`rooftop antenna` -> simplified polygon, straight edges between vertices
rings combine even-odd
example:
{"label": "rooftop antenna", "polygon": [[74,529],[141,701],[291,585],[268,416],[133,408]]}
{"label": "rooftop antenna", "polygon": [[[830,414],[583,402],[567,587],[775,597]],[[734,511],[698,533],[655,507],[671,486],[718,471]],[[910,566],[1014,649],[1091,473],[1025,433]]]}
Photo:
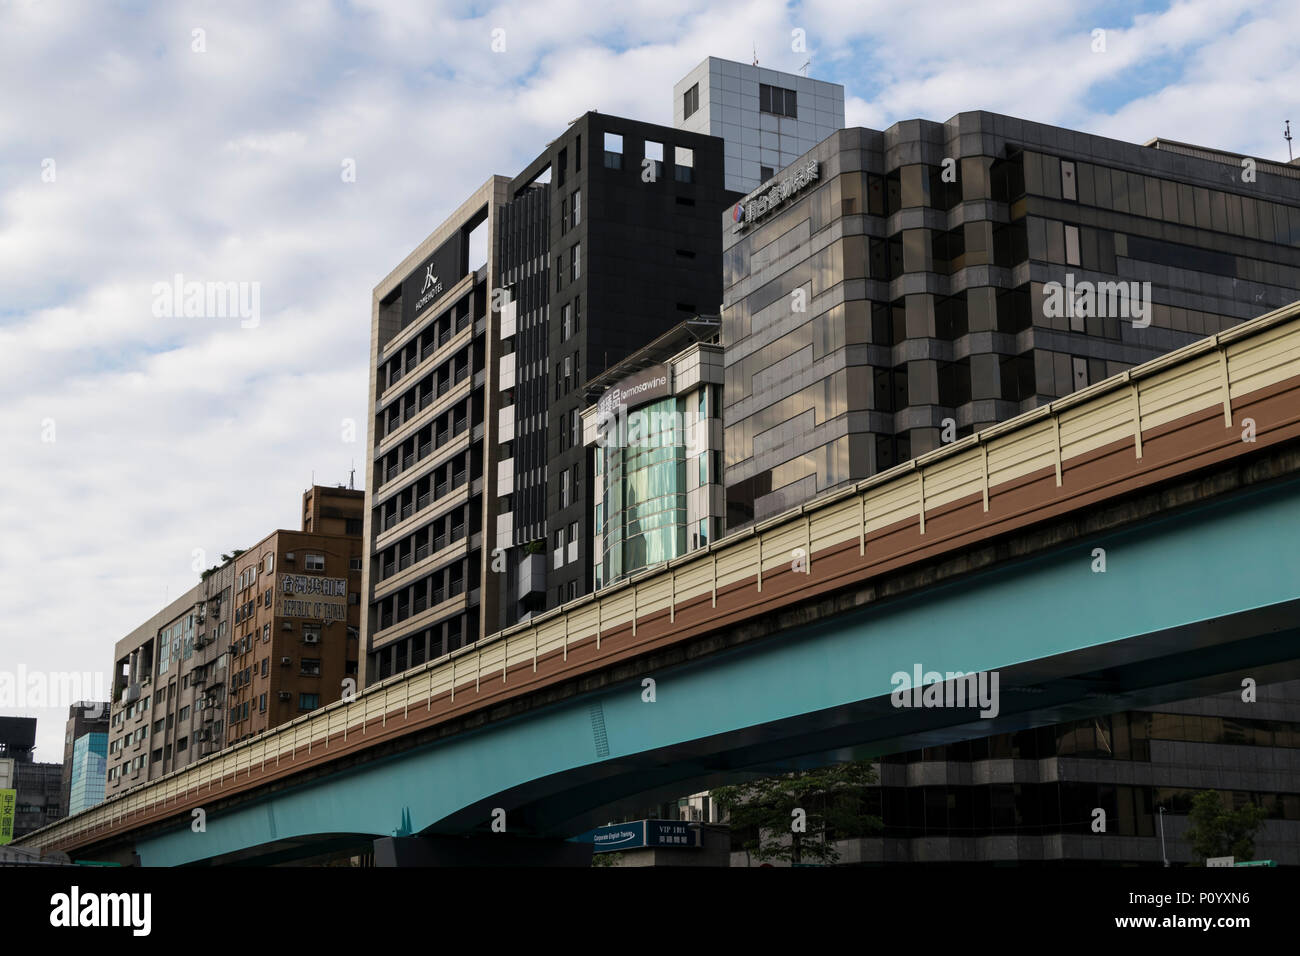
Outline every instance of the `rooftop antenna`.
{"label": "rooftop antenna", "polygon": [[352,463],[352,467],[350,471],[349,481],[348,490],[355,490],[354,480],[355,478],[355,461],[353,458]]}
{"label": "rooftop antenna", "polygon": [[756,47],[756,42],[753,48],[753,58],[752,65],[756,67],[760,64],[757,56]]}
{"label": "rooftop antenna", "polygon": [[1288,144],[1288,148],[1289,162],[1294,162],[1294,157],[1292,151],[1292,137],[1289,126],[1289,121],[1287,119],[1284,134],[1284,138]]}
{"label": "rooftop antenna", "polygon": [[807,69],[812,61],[808,60],[799,69],[806,78],[807,75]]}

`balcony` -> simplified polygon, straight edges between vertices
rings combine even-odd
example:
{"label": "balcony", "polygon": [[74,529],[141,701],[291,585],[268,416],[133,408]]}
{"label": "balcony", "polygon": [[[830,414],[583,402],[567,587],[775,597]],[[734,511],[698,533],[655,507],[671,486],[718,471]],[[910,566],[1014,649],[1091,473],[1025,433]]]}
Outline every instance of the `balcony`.
{"label": "balcony", "polygon": [[546,589],[546,563],[544,554],[526,554],[520,562],[517,599],[523,600],[531,596],[544,594]]}

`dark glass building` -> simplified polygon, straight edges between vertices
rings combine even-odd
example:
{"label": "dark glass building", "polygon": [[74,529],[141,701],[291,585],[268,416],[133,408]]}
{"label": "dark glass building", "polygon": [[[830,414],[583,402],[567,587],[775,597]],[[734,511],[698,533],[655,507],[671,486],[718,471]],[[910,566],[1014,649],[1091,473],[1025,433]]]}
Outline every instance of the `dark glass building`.
{"label": "dark glass building", "polygon": [[590,112],[574,122],[509,184],[509,199],[499,211],[494,236],[504,289],[511,304],[502,310],[499,421],[496,491],[499,501],[495,542],[506,569],[500,592],[499,621],[502,627],[590,592],[594,583],[591,547],[594,492],[582,438],[581,417],[589,380],[688,318],[715,312],[722,296],[721,212],[740,195],[724,187],[723,141],[716,137]]}
{"label": "dark glass building", "polygon": [[[913,119],[881,131],[848,128],[831,136],[724,215],[724,409],[728,531],[734,531],[1201,338],[1300,298],[1300,167],[1157,139],[1141,146],[983,112],[972,112],[941,124]],[[1263,688],[1255,705],[1226,694],[883,758],[870,809],[886,824],[881,838],[845,841],[843,862],[1024,862],[1107,861],[1125,863],[1191,862],[1191,848],[1182,838],[1193,793],[1215,789],[1231,806],[1255,802],[1269,813],[1257,840],[1257,857],[1300,864],[1300,684],[1290,682]],[[1092,809],[1104,808],[1110,821],[1105,840],[1089,839]],[[1166,852],[1158,841],[1162,806]]]}
{"label": "dark glass building", "polygon": [[882,131],[847,129],[834,134],[724,215],[724,343],[728,529],[740,528],[851,480],[857,480],[1297,298],[1300,287],[1300,167],[1157,140],[1144,147],[984,112],[970,112],[940,123],[912,119]]}

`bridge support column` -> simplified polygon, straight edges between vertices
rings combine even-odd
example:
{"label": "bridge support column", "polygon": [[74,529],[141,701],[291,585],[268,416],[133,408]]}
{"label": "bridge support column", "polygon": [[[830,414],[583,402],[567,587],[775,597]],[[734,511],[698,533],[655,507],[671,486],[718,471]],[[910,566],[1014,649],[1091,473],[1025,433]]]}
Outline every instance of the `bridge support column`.
{"label": "bridge support column", "polygon": [[559,840],[516,837],[502,834],[471,837],[431,836],[385,837],[374,840],[374,866],[379,867],[492,866],[591,866],[593,845]]}

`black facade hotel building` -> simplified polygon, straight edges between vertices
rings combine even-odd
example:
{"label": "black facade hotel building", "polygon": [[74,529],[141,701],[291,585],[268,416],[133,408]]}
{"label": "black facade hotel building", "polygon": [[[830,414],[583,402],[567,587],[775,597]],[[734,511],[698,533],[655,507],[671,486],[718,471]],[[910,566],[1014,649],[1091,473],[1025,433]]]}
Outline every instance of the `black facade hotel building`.
{"label": "black facade hotel building", "polygon": [[725,188],[722,139],[589,111],[573,123],[509,184],[510,200],[500,209],[494,232],[502,284],[512,302],[502,322],[502,430],[498,456],[500,513],[495,544],[505,558],[506,578],[500,589],[499,621],[503,627],[592,591],[591,528],[593,493],[579,420],[589,380],[684,320],[702,313],[715,313],[722,297],[721,212],[740,196]]}
{"label": "black facade hotel building", "polygon": [[[1300,168],[1163,140],[1140,146],[985,112],[970,112],[940,123],[912,119],[883,131],[848,129],[835,133],[724,216],[724,343],[728,530],[771,516],[838,485],[857,480],[1300,297]],[[1060,309],[1064,291],[1085,283],[1107,292],[1104,309]]]}

